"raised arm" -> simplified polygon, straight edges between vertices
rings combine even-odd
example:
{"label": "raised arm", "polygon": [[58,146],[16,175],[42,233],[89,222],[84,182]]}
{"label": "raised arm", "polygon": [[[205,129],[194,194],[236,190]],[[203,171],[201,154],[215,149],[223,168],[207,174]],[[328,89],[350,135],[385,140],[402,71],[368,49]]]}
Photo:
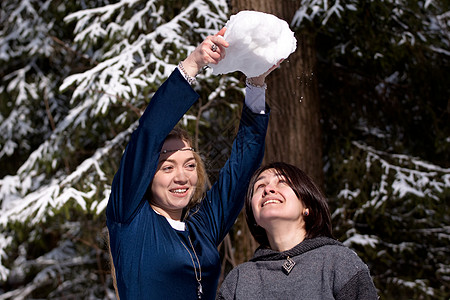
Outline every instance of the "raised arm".
{"label": "raised arm", "polygon": [[166,136],[198,98],[198,94],[193,90],[178,70],[175,70],[154,95],[146,110],[140,119],[138,128],[134,131],[122,157],[119,168],[114,178],[111,189],[111,193],[107,208],[107,220],[119,223],[128,223],[142,206],[145,193],[156,171],[157,164],[162,145]]}
{"label": "raised arm", "polygon": [[[202,67],[210,63],[216,63],[225,56],[225,48],[229,45],[219,35],[225,33],[223,28],[219,33],[213,36],[209,36],[189,55],[160,87],[153,97],[145,112],[140,119],[138,128],[134,131],[121,159],[120,166],[113,180],[110,197],[106,211],[108,220],[118,223],[129,223],[139,210],[144,202],[144,195],[155,174],[160,151],[165,138],[168,134],[198,98],[198,94],[192,89],[188,82],[190,77],[194,77]],[[213,44],[217,45],[217,49],[211,49]]]}
{"label": "raised arm", "polygon": [[193,226],[197,226],[203,232],[211,233],[210,239],[218,245],[229,231],[243,206],[244,198],[250,178],[255,170],[260,166],[264,155],[265,138],[269,119],[269,108],[265,104],[265,78],[272,71],[280,65],[281,61],[265,73],[257,77],[249,79],[247,81],[246,95],[238,132],[234,141],[230,157],[222,169],[218,180],[207,194],[206,198],[203,202],[200,210],[192,215]]}

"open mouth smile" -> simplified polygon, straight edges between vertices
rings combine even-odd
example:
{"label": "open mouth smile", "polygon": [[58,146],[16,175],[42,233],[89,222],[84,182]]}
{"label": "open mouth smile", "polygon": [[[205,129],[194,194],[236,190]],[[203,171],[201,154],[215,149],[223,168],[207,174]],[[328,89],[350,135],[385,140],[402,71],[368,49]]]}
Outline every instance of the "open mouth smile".
{"label": "open mouth smile", "polygon": [[283,203],[279,200],[275,199],[270,199],[263,201],[261,205],[261,207],[263,207],[269,204],[278,204]]}
{"label": "open mouth smile", "polygon": [[179,195],[185,194],[188,190],[188,188],[178,188],[180,189],[176,189],[170,190],[170,192],[176,194],[181,194]]}

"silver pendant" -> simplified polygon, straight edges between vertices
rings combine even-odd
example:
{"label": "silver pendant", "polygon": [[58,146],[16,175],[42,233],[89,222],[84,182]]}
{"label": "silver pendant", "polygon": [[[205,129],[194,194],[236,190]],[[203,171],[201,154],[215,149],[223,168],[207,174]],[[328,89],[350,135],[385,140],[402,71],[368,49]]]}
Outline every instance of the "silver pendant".
{"label": "silver pendant", "polygon": [[203,292],[201,283],[199,282],[198,281],[198,285],[199,283],[197,291],[198,299],[202,299]]}
{"label": "silver pendant", "polygon": [[287,276],[288,274],[289,276],[289,274],[292,270],[294,267],[296,263],[291,259],[288,256],[286,260],[286,261],[283,265],[283,270]]}

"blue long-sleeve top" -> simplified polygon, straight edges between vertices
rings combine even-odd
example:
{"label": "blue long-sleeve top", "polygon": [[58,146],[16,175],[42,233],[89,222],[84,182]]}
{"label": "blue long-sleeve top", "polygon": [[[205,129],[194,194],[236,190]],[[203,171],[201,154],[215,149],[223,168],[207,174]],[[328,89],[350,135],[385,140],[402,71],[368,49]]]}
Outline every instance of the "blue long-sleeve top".
{"label": "blue long-sleeve top", "polygon": [[190,237],[201,265],[201,282],[203,287],[204,299],[214,299],[220,273],[220,260],[217,248],[230,229],[242,208],[245,194],[250,177],[262,161],[264,150],[264,143],[268,122],[269,114],[255,114],[244,105],[238,132],[233,144],[230,157],[222,169],[218,180],[207,193],[198,208],[194,208],[186,219],[186,230],[180,231],[173,228],[164,217],[156,213],[151,207],[146,192],[156,171],[160,152],[166,136],[199,97],[182,76],[180,72],[176,69],[157,91],[140,120],[138,128],[134,131],[122,157],[119,168],[113,180],[111,193],[106,212],[110,241],[110,246],[114,264],[118,289],[121,300],[130,299],[196,299],[198,286],[193,265],[195,258],[190,246],[188,235]]}

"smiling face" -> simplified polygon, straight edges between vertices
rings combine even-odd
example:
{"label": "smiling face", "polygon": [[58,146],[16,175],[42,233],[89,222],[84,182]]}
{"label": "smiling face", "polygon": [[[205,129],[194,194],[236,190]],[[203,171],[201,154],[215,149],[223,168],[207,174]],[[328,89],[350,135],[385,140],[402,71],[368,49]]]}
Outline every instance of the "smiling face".
{"label": "smiling face", "polygon": [[[308,175],[296,166],[282,162],[273,162],[256,170],[250,181],[245,201],[245,211],[246,221],[252,235],[259,244],[264,247],[271,247],[270,243],[271,238],[278,235],[283,235],[289,228],[305,233],[305,238],[314,238],[318,236],[325,236],[333,239],[331,223],[331,217],[326,198]],[[265,199],[270,199],[274,200],[264,204]]]}
{"label": "smiling face", "polygon": [[162,149],[167,151],[166,153],[162,152],[159,159],[158,168],[152,181],[151,188],[151,192],[152,196],[150,202],[153,209],[164,216],[176,220],[180,220],[182,215],[183,209],[188,205],[191,198],[195,191],[198,179],[197,168],[197,163],[190,145],[186,142],[180,139],[170,139],[165,141]]}
{"label": "smiling face", "polygon": [[305,208],[301,200],[296,195],[284,177],[276,173],[274,169],[267,169],[258,176],[253,187],[253,195],[251,199],[251,204],[254,217],[257,224],[267,230],[269,228],[273,226],[274,222],[283,221],[287,221],[295,223],[303,227],[304,226],[303,215]]}

